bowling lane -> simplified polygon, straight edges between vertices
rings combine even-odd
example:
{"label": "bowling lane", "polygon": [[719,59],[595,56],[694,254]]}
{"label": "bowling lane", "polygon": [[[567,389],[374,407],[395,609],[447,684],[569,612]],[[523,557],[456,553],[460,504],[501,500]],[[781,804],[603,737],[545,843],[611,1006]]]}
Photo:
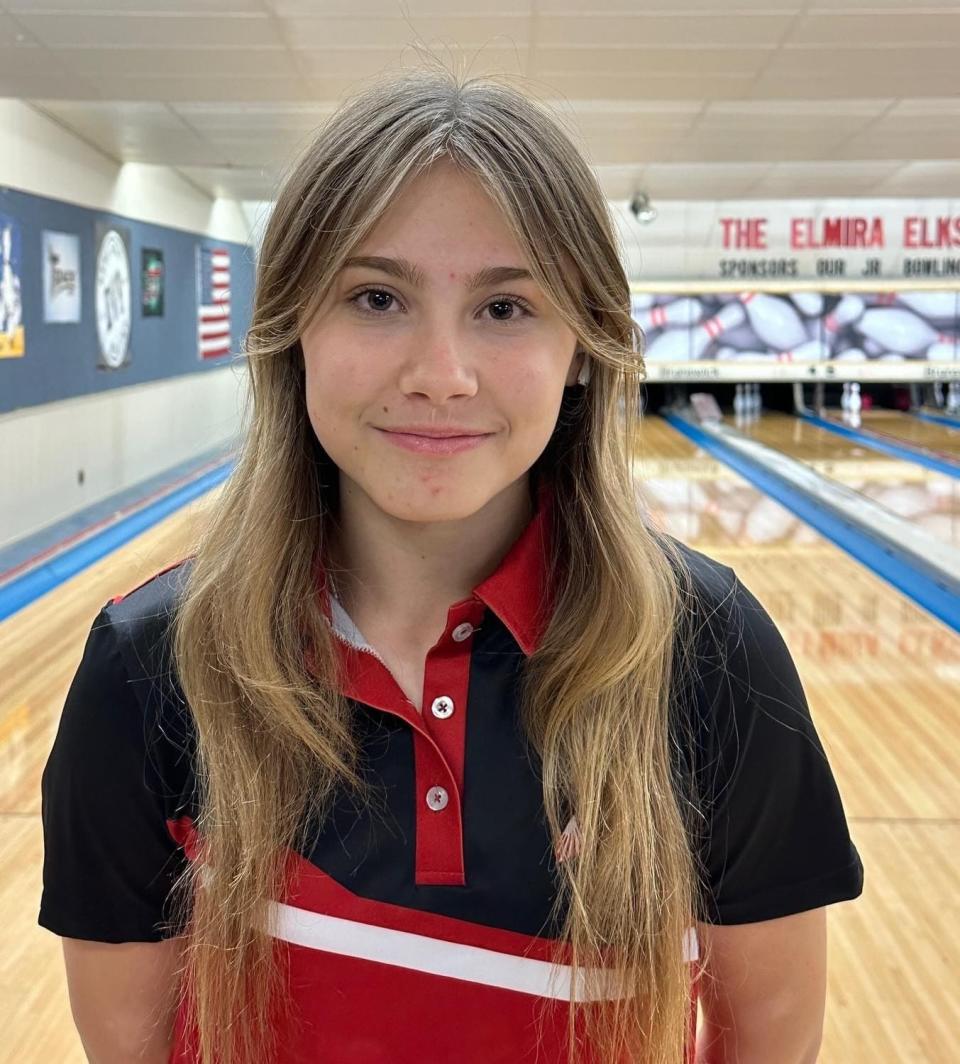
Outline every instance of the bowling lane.
{"label": "bowling lane", "polygon": [[[827,430],[801,418],[779,413],[765,413],[760,420],[737,430],[763,444],[803,462],[824,476],[855,491],[901,517],[941,542],[960,548],[960,480],[905,460],[896,459]],[[915,424],[928,432],[917,434],[917,439],[938,438],[939,427],[893,412],[892,424]]]}
{"label": "bowling lane", "polygon": [[733,568],[775,619],[796,661],[832,762],[836,760],[849,816],[858,817],[953,817],[960,801],[960,748],[943,749],[941,729],[951,730],[960,710],[960,637],[856,560],[657,417],[645,420],[642,451],[637,460],[643,500],[657,526]]}
{"label": "bowling lane", "polygon": [[861,413],[861,426],[875,432],[891,437],[891,442],[904,442],[948,456],[953,459],[960,461],[960,425],[956,428],[937,423],[929,422],[900,411],[884,410],[870,410]]}

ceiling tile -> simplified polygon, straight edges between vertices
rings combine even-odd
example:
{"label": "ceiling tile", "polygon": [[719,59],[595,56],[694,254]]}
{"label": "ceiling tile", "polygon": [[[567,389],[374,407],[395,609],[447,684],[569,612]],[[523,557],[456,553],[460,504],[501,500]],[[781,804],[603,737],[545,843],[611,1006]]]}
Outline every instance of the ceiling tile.
{"label": "ceiling tile", "polygon": [[922,9],[902,14],[890,13],[878,18],[876,13],[847,13],[811,14],[796,21],[784,43],[793,44],[835,46],[839,43],[851,42],[863,47],[878,45],[908,47],[916,45],[943,45],[960,43],[960,8],[952,14],[929,14]]}
{"label": "ceiling tile", "polygon": [[755,47],[773,48],[778,44],[793,20],[790,15],[748,15],[733,13],[679,17],[675,14],[654,16],[635,11],[632,15],[603,16],[593,11],[584,15],[582,6],[580,14],[570,16],[540,17],[537,27],[537,45],[560,47],[574,45],[586,47],[599,46],[646,49],[661,47],[702,48],[730,47],[740,49]]}
{"label": "ceiling tile", "polygon": [[580,47],[572,48],[537,47],[532,56],[537,76],[552,79],[556,73],[612,76],[621,75],[644,76],[674,76],[709,77],[715,75],[745,77],[757,76],[769,60],[770,52],[765,49],[649,49]]}
{"label": "ceiling tile", "polygon": [[215,14],[222,17],[237,14],[262,13],[263,9],[260,0],[122,0],[122,11],[115,0],[113,9],[105,0],[6,0],[4,7],[13,14],[28,14],[58,12],[102,14],[110,9],[119,17],[132,13],[141,13],[147,15],[180,14]]}
{"label": "ceiling tile", "polygon": [[[292,49],[321,50],[345,47],[355,52],[371,49],[387,49],[397,52],[403,44],[413,39],[410,23],[400,18],[381,18],[374,20],[367,18],[312,18],[286,20],[283,24],[283,36]],[[498,14],[472,17],[436,17],[418,20],[414,27],[418,36],[428,44],[440,48],[449,43],[461,48],[478,48],[487,45],[501,49],[508,48],[515,44],[526,46],[529,42],[532,19],[526,14]]]}
{"label": "ceiling tile", "polygon": [[[421,19],[455,16],[457,4],[448,0],[403,0],[402,10],[397,0],[322,0],[322,15],[329,18],[370,19],[396,19],[399,13],[405,15],[405,25],[422,33]],[[462,13],[464,17],[504,15],[513,17],[532,14],[534,0],[485,0],[482,5],[472,5]],[[263,6],[278,16],[288,20],[317,18],[319,6],[317,0],[263,0]]]}
{"label": "ceiling tile", "polygon": [[241,70],[256,70],[258,77],[289,77],[292,59],[287,51],[279,48],[253,49],[150,49],[137,48],[108,48],[57,49],[53,52],[65,66],[85,76],[171,78],[194,77],[223,77],[236,79]]}
{"label": "ceiling tile", "polygon": [[194,15],[172,15],[168,16],[119,14],[112,12],[80,15],[60,13],[42,14],[21,13],[17,19],[41,41],[51,47],[92,48],[115,47],[173,48],[282,47],[275,21],[266,15],[235,15],[229,18]]}

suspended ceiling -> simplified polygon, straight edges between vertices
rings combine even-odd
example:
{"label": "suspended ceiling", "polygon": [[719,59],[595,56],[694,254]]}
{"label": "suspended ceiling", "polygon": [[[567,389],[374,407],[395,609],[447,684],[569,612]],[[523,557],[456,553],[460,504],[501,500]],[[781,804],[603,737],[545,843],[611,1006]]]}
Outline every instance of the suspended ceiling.
{"label": "suspended ceiling", "polygon": [[926,5],[873,0],[591,0],[353,0],[0,0],[0,95],[23,99],[116,160],[169,165],[209,193],[256,201],[272,198],[282,169],[343,96],[384,70],[418,62],[408,44],[417,38],[439,55],[469,58],[472,72],[504,72],[530,79],[532,90],[558,107],[613,200],[644,188],[654,200],[831,196],[957,196],[960,183],[960,0]]}

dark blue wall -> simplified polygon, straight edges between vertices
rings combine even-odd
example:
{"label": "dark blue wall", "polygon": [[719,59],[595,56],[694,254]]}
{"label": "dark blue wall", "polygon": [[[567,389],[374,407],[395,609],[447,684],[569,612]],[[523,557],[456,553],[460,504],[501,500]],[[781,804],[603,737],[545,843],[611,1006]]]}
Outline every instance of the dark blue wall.
{"label": "dark blue wall", "polygon": [[[0,413],[61,399],[223,367],[238,357],[250,319],[255,269],[253,247],[141,221],[11,189],[0,187],[0,214],[11,216],[20,225],[20,274],[25,340],[24,357],[0,358]],[[130,254],[132,319],[128,363],[114,370],[101,366],[95,311],[96,222],[100,221],[125,227],[130,233]],[[203,361],[198,357],[196,251],[198,245],[229,248],[231,259],[231,355]],[[78,235],[80,239],[81,319],[79,323],[43,323],[42,231],[46,229]],[[160,248],[164,256],[165,307],[163,317],[142,317],[141,248]]]}

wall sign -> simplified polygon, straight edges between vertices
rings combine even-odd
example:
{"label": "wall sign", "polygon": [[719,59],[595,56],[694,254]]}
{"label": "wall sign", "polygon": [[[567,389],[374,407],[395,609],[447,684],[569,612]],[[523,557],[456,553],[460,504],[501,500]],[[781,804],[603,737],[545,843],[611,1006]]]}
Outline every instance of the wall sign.
{"label": "wall sign", "polygon": [[99,236],[95,276],[95,290],[96,320],[101,359],[100,365],[115,370],[129,361],[129,344],[131,328],[131,274],[128,250],[129,232],[120,226],[107,226],[99,222],[97,228]]}

